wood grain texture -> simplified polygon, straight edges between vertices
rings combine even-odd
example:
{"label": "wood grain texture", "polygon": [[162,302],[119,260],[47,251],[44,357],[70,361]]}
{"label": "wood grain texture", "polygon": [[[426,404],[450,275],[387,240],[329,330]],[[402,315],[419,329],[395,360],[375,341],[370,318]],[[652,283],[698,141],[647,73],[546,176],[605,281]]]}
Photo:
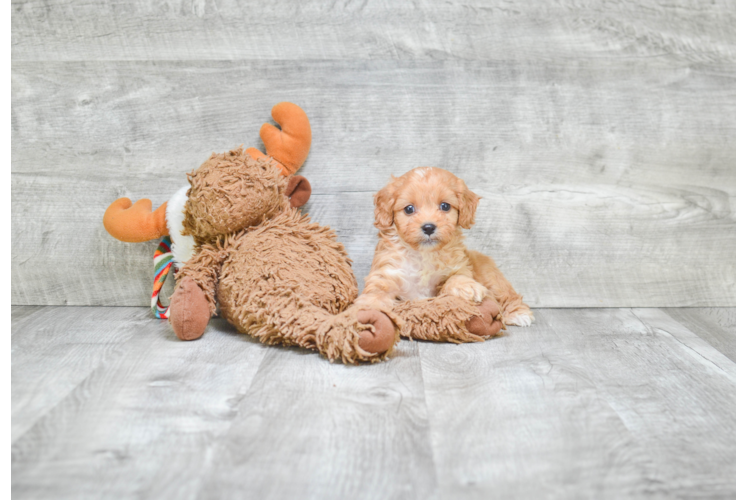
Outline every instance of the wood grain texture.
{"label": "wood grain texture", "polygon": [[12,301],[18,304],[146,305],[150,295],[150,257],[155,244],[125,245],[110,238],[100,225],[105,206],[119,196],[146,197],[160,204],[184,183],[184,173],[198,166],[213,151],[258,144],[257,131],[275,102],[291,99],[307,109],[315,133],[312,152],[301,172],[310,179],[315,193],[307,208],[313,219],[333,227],[350,252],[360,284],[368,271],[376,241],[371,196],[390,177],[422,164],[450,168],[483,197],[469,245],[492,256],[532,307],[623,306],[734,306],[735,294],[735,73],[730,60],[692,62],[665,55],[660,58],[581,58],[570,60],[484,61],[346,61],[14,62],[12,77]]}
{"label": "wood grain texture", "polygon": [[122,355],[122,344],[131,339],[135,329],[147,319],[145,309],[89,308],[68,309],[57,307],[35,307],[21,308],[13,307],[11,339],[12,349],[12,417],[11,438],[13,442],[35,425],[38,418],[53,409],[96,370],[113,358]]}
{"label": "wood grain texture", "polygon": [[[421,164],[443,163],[448,167],[477,170],[485,175],[476,178],[491,188],[517,183],[559,183],[572,177],[573,183],[671,183],[686,176],[707,187],[734,187],[734,175],[723,163],[734,158],[734,151],[725,150],[735,142],[735,71],[729,64],[686,64],[665,58],[652,61],[633,58],[624,60],[534,61],[343,61],[128,62],[14,63],[12,76],[14,141],[13,172],[67,172],[112,174],[125,172],[164,176],[182,176],[216,150],[259,144],[258,129],[270,116],[270,108],[285,97],[305,105],[315,136],[306,169],[332,176],[323,188],[328,192],[354,188],[377,189],[363,173],[374,169],[383,179]],[[389,162],[389,172],[378,172],[379,162]]]}
{"label": "wood grain texture", "polygon": [[213,457],[214,463],[201,488],[199,496],[208,497],[215,491],[228,491],[229,497],[244,498],[417,499],[434,497],[437,483],[429,438],[428,418],[417,345],[405,343],[398,346],[396,354],[386,363],[356,367],[327,363],[318,355],[307,351],[278,349],[269,351],[249,391],[237,408],[237,417]]}
{"label": "wood grain texture", "polygon": [[485,498],[498,491],[515,498],[623,498],[699,496],[724,499],[735,496],[735,367],[733,363],[657,309],[638,310],[618,309],[576,310],[540,310],[535,326],[527,329],[510,328],[508,336],[482,344],[451,346],[423,343],[420,349],[437,472],[444,497]]}
{"label": "wood grain texture", "polygon": [[196,342],[178,342],[165,322],[149,318],[143,308],[47,308],[14,323],[13,348],[12,439],[13,495],[28,498],[148,497],[153,498],[352,498],[430,498],[436,488],[417,345],[407,343],[385,364],[357,367],[334,364],[309,351],[265,346],[235,331],[224,321],[214,319],[204,337]]}
{"label": "wood grain texture", "polygon": [[[202,340],[178,342],[166,323],[151,318],[146,308],[17,306],[12,308],[12,495],[18,498],[430,498],[568,498],[727,498],[735,496],[735,364],[664,311],[656,309],[537,309],[537,323],[529,328],[510,327],[507,336],[476,344],[453,345],[402,341],[391,359],[381,364],[354,367],[332,364],[314,353],[298,349],[263,346],[214,319]],[[725,313],[703,309],[707,317]]]}
{"label": "wood grain texture", "polygon": [[736,361],[736,308],[668,308],[663,310],[670,316],[734,362]]}
{"label": "wood grain texture", "polygon": [[58,3],[39,0],[13,0],[12,5],[12,57],[14,61],[84,60],[230,60],[242,59],[293,60],[336,59],[466,59],[489,60],[528,59],[575,59],[579,57],[660,57],[668,53],[692,61],[735,60],[735,0],[707,2],[650,0],[577,2],[568,0],[556,1],[466,0],[445,2],[376,0],[322,1],[237,2],[233,0],[139,0],[115,4],[94,0],[78,0]]}
{"label": "wood grain texture", "polygon": [[672,317],[662,310],[654,308],[634,308],[631,312],[655,333],[669,335],[687,348],[688,351],[696,354],[699,361],[710,367],[715,367],[723,372],[730,378],[735,379],[735,362],[717,350],[708,342],[679,322],[674,321]]}
{"label": "wood grain texture", "polygon": [[13,338],[12,435],[12,495],[27,498],[113,498],[136,497],[146,491],[148,497],[171,498],[191,498],[198,487],[217,440],[230,426],[239,400],[245,396],[267,348],[236,332],[224,321],[214,320],[199,344],[178,341],[166,322],[153,319],[145,308],[66,308],[48,308],[21,324]]}

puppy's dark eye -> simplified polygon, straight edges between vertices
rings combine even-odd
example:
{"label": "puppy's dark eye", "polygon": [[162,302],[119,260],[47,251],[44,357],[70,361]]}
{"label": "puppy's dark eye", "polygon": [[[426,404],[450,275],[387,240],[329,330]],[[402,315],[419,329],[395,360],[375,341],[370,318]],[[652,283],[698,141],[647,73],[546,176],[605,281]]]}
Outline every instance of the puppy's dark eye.
{"label": "puppy's dark eye", "polygon": [[440,208],[441,210],[446,212],[450,211],[451,207],[450,203],[442,202],[440,206]]}
{"label": "puppy's dark eye", "polygon": [[404,212],[409,215],[413,214],[415,212],[415,208],[413,205],[409,205],[404,208]]}

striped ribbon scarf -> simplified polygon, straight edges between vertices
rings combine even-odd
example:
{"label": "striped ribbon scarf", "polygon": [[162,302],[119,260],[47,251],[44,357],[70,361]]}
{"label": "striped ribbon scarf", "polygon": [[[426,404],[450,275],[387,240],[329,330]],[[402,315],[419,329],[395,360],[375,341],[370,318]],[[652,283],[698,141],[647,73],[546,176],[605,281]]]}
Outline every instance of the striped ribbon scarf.
{"label": "striped ribbon scarf", "polygon": [[153,290],[151,300],[151,309],[157,319],[168,319],[170,311],[168,306],[164,306],[161,302],[159,296],[160,291],[174,262],[173,255],[171,251],[171,240],[169,236],[165,236],[161,240],[154,254],[154,277]]}

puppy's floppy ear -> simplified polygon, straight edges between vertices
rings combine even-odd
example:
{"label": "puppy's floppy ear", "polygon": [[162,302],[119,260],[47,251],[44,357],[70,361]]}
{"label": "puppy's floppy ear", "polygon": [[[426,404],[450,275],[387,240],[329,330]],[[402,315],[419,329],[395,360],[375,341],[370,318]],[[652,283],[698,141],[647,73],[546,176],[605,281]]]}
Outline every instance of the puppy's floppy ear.
{"label": "puppy's floppy ear", "polygon": [[468,230],[475,222],[475,216],[480,197],[476,194],[468,189],[464,181],[460,180],[458,194],[460,202],[458,218],[458,225]]}
{"label": "puppy's floppy ear", "polygon": [[379,229],[385,229],[391,226],[394,222],[394,215],[393,211],[395,200],[395,194],[397,187],[397,178],[392,175],[390,182],[374,196],[375,207],[374,216],[375,219],[374,226]]}

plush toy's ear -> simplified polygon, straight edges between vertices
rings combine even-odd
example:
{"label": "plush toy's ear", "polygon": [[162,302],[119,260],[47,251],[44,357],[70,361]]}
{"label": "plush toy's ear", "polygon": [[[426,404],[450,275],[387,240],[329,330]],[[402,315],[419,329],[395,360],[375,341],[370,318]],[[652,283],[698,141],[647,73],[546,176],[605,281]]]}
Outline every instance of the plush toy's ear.
{"label": "plush toy's ear", "polygon": [[394,222],[394,212],[395,195],[397,188],[397,182],[398,178],[392,176],[391,181],[374,196],[375,209],[374,212],[375,219],[374,226],[379,229],[385,229],[391,226]]}
{"label": "plush toy's ear", "polygon": [[[271,114],[273,118],[280,126],[281,130],[271,124],[265,123],[260,130],[260,136],[265,146],[268,155],[278,162],[278,166],[284,176],[290,176],[298,170],[307,158],[310,148],[312,136],[308,118],[304,111],[297,105],[289,102],[281,102],[273,107]],[[266,156],[255,148],[249,148],[246,152],[255,159]]]}
{"label": "plush toy's ear", "polygon": [[285,195],[289,198],[292,207],[297,208],[305,204],[309,200],[311,193],[311,186],[308,180],[302,176],[291,176],[286,190]]}
{"label": "plush toy's ear", "polygon": [[458,225],[468,230],[475,222],[475,216],[480,197],[468,189],[464,181],[460,180],[460,187],[458,191],[458,196],[460,201],[460,205],[458,208]]}

